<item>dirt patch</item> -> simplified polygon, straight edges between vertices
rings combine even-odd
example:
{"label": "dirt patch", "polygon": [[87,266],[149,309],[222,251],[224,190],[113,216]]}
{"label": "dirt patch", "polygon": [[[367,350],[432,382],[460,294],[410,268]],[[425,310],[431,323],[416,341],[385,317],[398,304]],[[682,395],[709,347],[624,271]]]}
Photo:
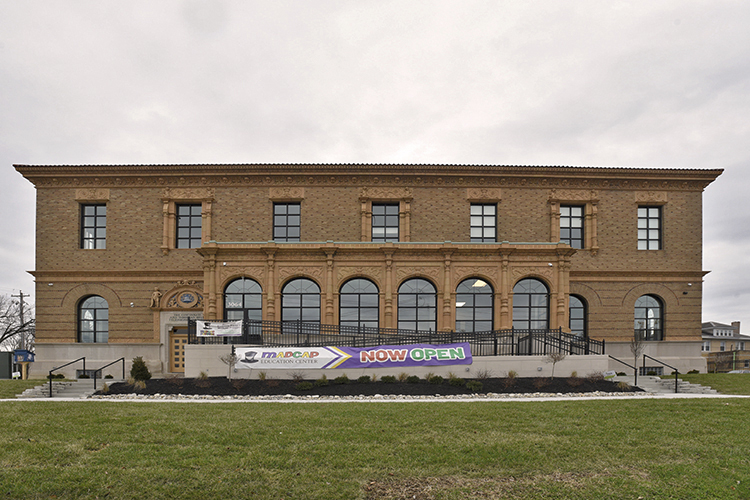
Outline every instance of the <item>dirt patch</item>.
{"label": "dirt patch", "polygon": [[325,396],[422,395],[433,396],[437,395],[484,394],[488,393],[507,394],[551,393],[628,392],[640,391],[640,389],[626,386],[598,378],[517,378],[513,379],[501,378],[493,378],[478,380],[482,385],[481,389],[473,391],[465,385],[451,385],[447,379],[438,384],[422,379],[413,383],[402,382],[386,383],[381,381],[371,382],[360,382],[353,380],[345,384],[339,383],[329,380],[327,386],[309,380],[303,387],[299,381],[270,379],[265,380],[229,379],[222,377],[211,377],[206,379],[174,378],[152,379],[146,382],[146,388],[140,389],[126,383],[116,383],[108,386],[108,395],[126,394],[205,395],[230,396],[235,395],[257,396],[266,395],[314,395]]}

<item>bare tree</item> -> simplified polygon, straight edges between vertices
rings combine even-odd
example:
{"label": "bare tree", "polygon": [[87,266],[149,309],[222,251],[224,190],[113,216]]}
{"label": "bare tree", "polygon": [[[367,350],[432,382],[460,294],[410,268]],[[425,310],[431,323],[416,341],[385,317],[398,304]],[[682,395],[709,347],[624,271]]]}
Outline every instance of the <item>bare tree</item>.
{"label": "bare tree", "polygon": [[550,353],[546,355],[545,362],[552,364],[552,371],[551,378],[554,379],[554,372],[556,363],[566,358],[567,353],[559,351],[561,352]]}
{"label": "bare tree", "polygon": [[239,358],[236,354],[233,349],[231,353],[226,355],[222,355],[219,359],[224,363],[228,365],[228,379],[231,380],[232,378],[232,372],[236,364],[239,360]]}
{"label": "bare tree", "polygon": [[6,295],[0,295],[0,348],[9,349],[16,349],[23,345],[29,350],[33,350],[34,329],[35,321],[33,313],[33,309],[26,304],[23,322],[21,322],[20,306],[19,302]]}
{"label": "bare tree", "polygon": [[630,350],[634,357],[634,385],[637,385],[638,371],[638,359],[642,353],[645,348],[645,344],[642,336],[639,331],[635,331],[633,337],[630,342]]}

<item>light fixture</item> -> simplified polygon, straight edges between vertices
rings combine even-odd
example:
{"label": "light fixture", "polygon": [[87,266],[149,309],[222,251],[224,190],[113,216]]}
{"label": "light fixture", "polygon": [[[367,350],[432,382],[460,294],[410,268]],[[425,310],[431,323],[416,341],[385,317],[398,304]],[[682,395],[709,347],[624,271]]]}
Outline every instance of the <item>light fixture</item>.
{"label": "light fixture", "polygon": [[552,263],[548,263],[548,266],[552,267],[554,265]]}
{"label": "light fixture", "polygon": [[132,301],[130,304],[131,309],[133,306],[134,308],[134,304]]}
{"label": "light fixture", "polygon": [[228,264],[225,262],[223,262],[223,266],[226,266]]}
{"label": "light fixture", "polygon": [[456,307],[463,307],[465,304],[465,302],[456,302]]}
{"label": "light fixture", "polygon": [[53,286],[53,283],[48,283],[48,286]]}
{"label": "light fixture", "polygon": [[472,286],[473,287],[483,287],[487,286],[487,283],[479,279],[477,279]]}

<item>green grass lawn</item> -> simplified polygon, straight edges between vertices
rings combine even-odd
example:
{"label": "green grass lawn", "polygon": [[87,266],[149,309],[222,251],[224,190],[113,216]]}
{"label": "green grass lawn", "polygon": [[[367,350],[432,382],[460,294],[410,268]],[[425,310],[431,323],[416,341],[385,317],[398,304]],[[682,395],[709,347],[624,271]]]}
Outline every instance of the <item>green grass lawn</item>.
{"label": "green grass lawn", "polygon": [[750,433],[740,431],[750,412],[750,398],[667,400],[650,399],[553,402],[357,403],[302,404],[262,403],[199,404],[195,403],[43,402],[12,401],[0,403],[0,496],[11,498],[125,498],[382,499],[386,498],[451,499],[494,498],[735,499],[750,498]]}
{"label": "green grass lawn", "polygon": [[43,379],[33,379],[29,380],[0,380],[0,399],[11,399],[24,392],[26,389],[35,387],[47,383],[47,380]]}
{"label": "green grass lawn", "polygon": [[[736,395],[750,395],[750,374],[707,373],[709,374],[680,374],[679,378],[688,382],[709,386],[723,394]],[[660,378],[664,378],[674,378],[669,376],[664,376]]]}

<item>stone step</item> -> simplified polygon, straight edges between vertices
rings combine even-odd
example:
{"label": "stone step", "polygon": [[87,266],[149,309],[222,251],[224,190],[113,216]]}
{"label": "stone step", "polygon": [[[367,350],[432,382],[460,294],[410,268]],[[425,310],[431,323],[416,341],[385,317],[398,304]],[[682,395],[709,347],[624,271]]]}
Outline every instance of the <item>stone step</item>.
{"label": "stone step", "polygon": [[[52,381],[52,398],[83,399],[87,398],[95,392],[93,379],[81,379],[74,381]],[[34,398],[50,398],[50,387],[48,382],[41,385],[26,390],[16,397],[21,399]],[[105,383],[110,384],[122,381],[113,379],[96,379],[96,390],[100,390]]]}

